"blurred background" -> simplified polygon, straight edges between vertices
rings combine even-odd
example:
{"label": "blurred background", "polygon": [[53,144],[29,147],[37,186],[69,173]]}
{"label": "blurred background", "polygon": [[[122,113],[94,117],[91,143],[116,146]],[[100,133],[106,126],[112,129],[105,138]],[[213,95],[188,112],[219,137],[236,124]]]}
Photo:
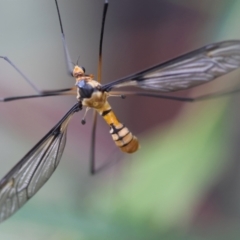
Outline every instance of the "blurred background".
{"label": "blurred background", "polygon": [[[116,164],[94,176],[89,175],[89,156],[92,113],[88,113],[86,126],[81,125],[82,112],[75,114],[68,128],[68,139],[61,163],[49,181],[21,210],[0,225],[0,239],[14,240],[25,239],[75,240],[86,239],[152,239],[185,240],[240,239],[240,177],[239,146],[240,136],[238,103],[240,99],[238,95],[215,100],[187,104],[143,97],[129,97],[124,100],[115,98],[109,100],[118,117],[139,139],[142,148],[135,154],[129,156],[119,153],[111,139],[108,126],[99,118],[98,122],[96,159],[98,167],[108,160],[121,159]],[[105,30],[103,49],[103,84],[144,69],[210,43],[224,40],[240,38],[239,26],[240,0],[204,0],[200,1],[184,0],[154,0],[142,1],[110,0]],[[0,55],[7,56],[41,89],[48,90],[72,87],[75,81],[67,75],[56,8],[53,0],[30,1],[0,0]],[[57,122],[76,102],[75,96],[63,96],[19,101],[0,104],[0,176],[3,177]],[[72,59],[75,63],[80,55],[79,65],[86,67],[87,73],[97,74],[98,51],[103,1],[85,0],[58,0],[66,37]],[[34,92],[11,66],[1,59],[0,66],[0,97],[33,94]],[[195,96],[220,90],[239,87],[240,71],[235,71],[209,84],[179,93],[178,96]]]}

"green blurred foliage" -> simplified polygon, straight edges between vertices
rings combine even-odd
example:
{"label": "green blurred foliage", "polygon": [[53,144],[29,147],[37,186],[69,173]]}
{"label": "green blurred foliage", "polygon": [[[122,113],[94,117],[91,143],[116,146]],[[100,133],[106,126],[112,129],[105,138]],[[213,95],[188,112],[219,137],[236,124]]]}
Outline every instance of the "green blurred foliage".
{"label": "green blurred foliage", "polygon": [[[131,163],[127,163],[118,185],[113,189],[107,185],[106,189],[111,192],[106,192],[101,189],[102,197],[93,197],[95,206],[93,213],[97,209],[102,209],[102,214],[107,215],[113,221],[127,226],[131,229],[156,233],[156,236],[163,236],[167,233],[178,230],[182,231],[190,227],[192,219],[198,206],[205,196],[207,192],[216,181],[227,164],[228,149],[225,145],[224,137],[226,129],[224,126],[225,122],[225,107],[224,100],[220,102],[224,104],[218,104],[210,103],[201,110],[196,111],[192,108],[188,110],[173,123],[165,126],[164,129],[156,129],[148,136],[144,136],[141,142],[143,147],[130,159]],[[111,202],[107,201],[105,197],[111,195]]]}

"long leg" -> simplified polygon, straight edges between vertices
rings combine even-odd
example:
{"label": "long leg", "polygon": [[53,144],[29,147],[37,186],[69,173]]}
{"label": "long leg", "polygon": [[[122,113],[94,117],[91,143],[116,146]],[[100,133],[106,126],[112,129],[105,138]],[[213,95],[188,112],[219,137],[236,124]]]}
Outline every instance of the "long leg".
{"label": "long leg", "polygon": [[[107,14],[108,2],[109,1],[105,0],[103,12],[101,29],[100,40],[99,50],[98,69],[98,79],[97,77],[98,82],[101,82],[102,66],[102,47],[104,30],[106,15]],[[93,174],[95,173],[95,150],[96,132],[97,117],[97,113],[95,110],[94,113],[93,125],[92,129],[91,140],[90,159],[90,173]]]}
{"label": "long leg", "polygon": [[11,61],[8,57],[4,56],[0,56],[0,58],[2,58],[4,60],[14,68],[23,78],[37,93],[41,94],[43,91],[40,90],[26,75]]}
{"label": "long leg", "polygon": [[57,0],[55,0],[55,2],[57,10],[59,21],[61,32],[63,45],[64,49],[65,57],[67,68],[68,74],[72,76],[73,70],[73,65],[72,61],[70,57],[69,51],[66,43],[65,36],[63,29],[62,22],[59,9]]}
{"label": "long leg", "polygon": [[[51,93],[57,93],[69,91],[71,90],[70,88],[68,89],[50,90],[41,90],[29,79],[31,78],[29,78],[17,67],[8,57],[4,56],[0,56],[0,58],[2,58],[4,60],[14,68],[23,78],[39,95],[40,96]],[[15,100],[17,100],[16,98]]]}
{"label": "long leg", "polygon": [[134,96],[142,96],[149,97],[158,98],[176,101],[190,102],[194,102],[207,100],[219,98],[228,96],[229,95],[235,94],[240,92],[240,88],[236,88],[238,89],[234,89],[226,91],[220,91],[203,95],[195,97],[183,97],[164,95],[151,92],[143,92],[125,91],[121,91],[117,92],[114,91],[110,93],[110,96]]}
{"label": "long leg", "polygon": [[[59,21],[60,26],[62,35],[62,39],[64,48],[65,55],[68,71],[68,72],[72,77],[72,73],[73,67],[71,59],[69,53],[65,38],[65,36],[63,30],[62,23],[61,19],[58,5],[57,0],[55,0],[57,10]],[[7,57],[5,56],[0,56],[0,57],[13,67],[23,78],[37,93],[42,94],[49,91],[44,91],[39,89],[23,72]]]}
{"label": "long leg", "polygon": [[60,90],[50,91],[42,94],[30,95],[20,96],[16,96],[10,97],[0,98],[0,102],[7,102],[12,101],[25,99],[36,98],[52,96],[58,96],[62,95],[60,96],[67,95],[74,95],[76,94],[74,90],[73,92],[74,89],[62,89]]}
{"label": "long leg", "polygon": [[105,0],[103,12],[102,22],[101,29],[100,38],[99,51],[98,68],[98,79],[97,77],[98,82],[101,82],[102,74],[102,52],[103,38],[105,23],[106,17],[108,6],[108,2],[109,1]]}
{"label": "long leg", "polygon": [[97,119],[97,112],[94,110],[93,122],[92,125],[91,142],[90,147],[91,145],[90,150],[90,172],[92,175],[95,174],[96,171],[95,166],[95,152],[96,136]]}

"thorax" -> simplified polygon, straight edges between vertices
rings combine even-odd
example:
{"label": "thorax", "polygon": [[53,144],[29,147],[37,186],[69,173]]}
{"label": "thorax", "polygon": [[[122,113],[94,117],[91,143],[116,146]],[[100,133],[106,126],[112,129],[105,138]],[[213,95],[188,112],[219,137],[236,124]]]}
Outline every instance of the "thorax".
{"label": "thorax", "polygon": [[76,82],[77,90],[77,97],[78,101],[81,101],[83,106],[89,107],[92,108],[99,109],[103,108],[107,101],[108,94],[105,92],[101,90],[101,84],[94,80],[89,77],[87,77],[85,78],[80,80]]}

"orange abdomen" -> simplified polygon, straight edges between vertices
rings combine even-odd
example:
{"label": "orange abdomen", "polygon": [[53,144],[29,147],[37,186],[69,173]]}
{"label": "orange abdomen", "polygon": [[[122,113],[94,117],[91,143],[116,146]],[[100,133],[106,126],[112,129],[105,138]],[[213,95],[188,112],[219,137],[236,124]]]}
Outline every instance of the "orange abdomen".
{"label": "orange abdomen", "polygon": [[124,152],[128,153],[132,153],[138,150],[139,146],[139,144],[138,140],[123,124],[119,122],[112,110],[108,102],[107,101],[101,109],[96,109],[99,113],[99,114],[103,116],[104,119],[110,127],[110,133],[116,145]]}
{"label": "orange abdomen", "polygon": [[122,151],[128,153],[132,153],[138,150],[139,146],[138,140],[137,139],[123,124],[119,123],[117,125],[111,124],[110,127],[111,127],[110,132],[115,143]]}

